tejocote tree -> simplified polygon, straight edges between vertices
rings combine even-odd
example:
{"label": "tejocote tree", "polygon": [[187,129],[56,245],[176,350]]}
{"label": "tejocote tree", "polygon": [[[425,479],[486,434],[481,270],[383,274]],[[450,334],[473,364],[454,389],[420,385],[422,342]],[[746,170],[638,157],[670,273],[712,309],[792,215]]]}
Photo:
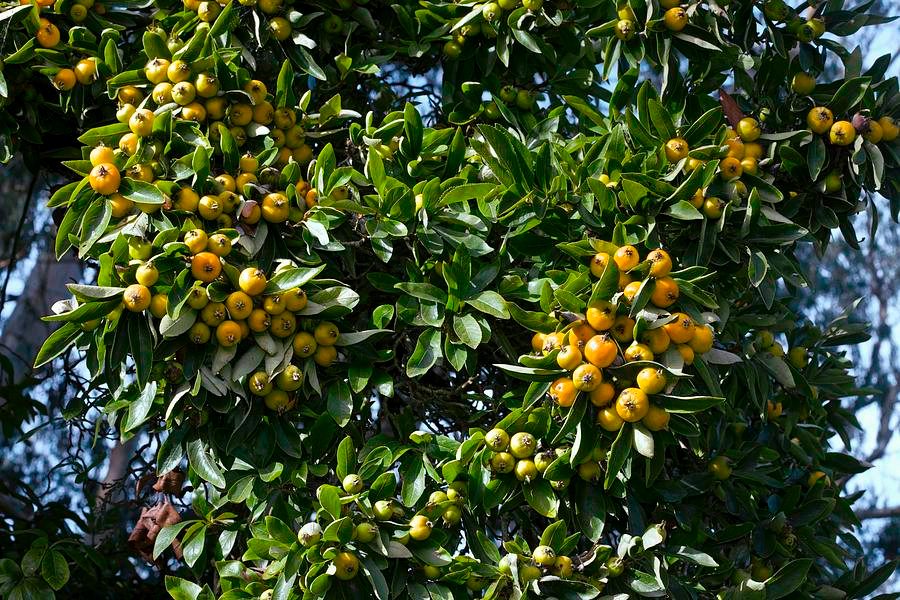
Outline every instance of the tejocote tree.
{"label": "tejocote tree", "polygon": [[[55,251],[96,265],[97,281],[73,286],[48,319],[61,323],[40,351],[37,367],[71,351],[83,356],[93,391],[81,414],[98,409],[123,440],[140,439],[156,466],[133,477],[156,477],[160,504],[144,512],[131,540],[142,556],[178,571],[164,582],[173,598],[486,598],[635,596],[697,598],[866,597],[897,565],[866,566],[849,528],[858,523],[840,480],[867,467],[828,446],[857,424],[840,399],[859,394],[839,346],[866,340],[866,328],[844,316],[820,331],[791,308],[792,292],[807,281],[793,251],[800,244],[826,245],[836,227],[854,244],[853,218],[878,191],[897,209],[897,79],[884,79],[890,55],[863,72],[861,57],[834,38],[891,20],[833,1],[793,7],[781,2],[464,2],[217,3],[210,0],[127,5],[41,0],[5,10],[2,126],[6,153],[25,152],[33,167],[65,170],[72,178],[49,199],[58,219]],[[92,580],[84,548],[38,534],[26,555],[0,560],[0,596],[40,598]],[[833,59],[843,63],[844,79],[829,82],[817,77]],[[190,505],[170,504],[190,485]]]}

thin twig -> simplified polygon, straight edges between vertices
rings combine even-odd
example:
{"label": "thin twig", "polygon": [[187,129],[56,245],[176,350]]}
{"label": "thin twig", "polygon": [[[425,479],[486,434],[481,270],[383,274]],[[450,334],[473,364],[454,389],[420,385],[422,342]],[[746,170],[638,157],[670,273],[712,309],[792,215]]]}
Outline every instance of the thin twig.
{"label": "thin twig", "polygon": [[28,189],[21,215],[13,238],[11,242],[10,253],[10,257],[2,288],[0,288],[0,315],[2,315],[5,307],[6,297],[8,285],[17,263],[17,249],[26,220],[30,210],[31,203],[38,178],[38,172],[34,172]]}

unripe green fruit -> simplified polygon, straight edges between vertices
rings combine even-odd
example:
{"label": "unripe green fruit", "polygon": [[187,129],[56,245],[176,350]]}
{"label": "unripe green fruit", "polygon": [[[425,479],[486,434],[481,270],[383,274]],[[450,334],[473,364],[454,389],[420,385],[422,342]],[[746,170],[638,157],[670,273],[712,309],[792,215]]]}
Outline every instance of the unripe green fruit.
{"label": "unripe green fruit", "polygon": [[808,352],[806,347],[801,346],[797,346],[790,349],[788,355],[788,360],[791,365],[792,366],[797,369],[802,369],[807,366],[808,358]]}
{"label": "unripe green fruit", "polygon": [[549,567],[553,565],[556,559],[556,555],[553,549],[550,546],[542,545],[535,548],[532,554],[533,560],[538,564],[545,567]]}
{"label": "unripe green fruit", "polygon": [[349,474],[342,480],[342,486],[345,491],[350,494],[356,494],[362,491],[364,487],[363,479],[357,474]]}
{"label": "unripe green fruit", "polygon": [[391,502],[386,500],[378,500],[373,507],[373,512],[377,520],[386,521],[393,517],[393,507]]}
{"label": "unripe green fruit", "polygon": [[308,548],[315,545],[320,541],[322,533],[321,527],[315,522],[305,523],[298,533],[298,540],[303,546]]}
{"label": "unripe green fruit", "polygon": [[365,522],[357,525],[355,529],[356,540],[361,543],[369,543],[373,541],[378,534],[378,527],[372,523]]}
{"label": "unripe green fruit", "polygon": [[494,428],[485,435],[485,441],[488,448],[495,452],[503,452],[509,448],[510,438],[505,430]]}

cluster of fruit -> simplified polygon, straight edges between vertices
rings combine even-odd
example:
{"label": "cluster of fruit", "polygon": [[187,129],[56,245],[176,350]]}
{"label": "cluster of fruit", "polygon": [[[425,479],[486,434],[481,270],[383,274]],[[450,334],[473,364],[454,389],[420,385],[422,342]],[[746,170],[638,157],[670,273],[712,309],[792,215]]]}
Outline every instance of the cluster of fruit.
{"label": "cluster of fruit", "polygon": [[876,120],[860,113],[853,116],[851,121],[843,120],[835,121],[833,113],[829,108],[822,106],[815,106],[807,114],[806,121],[810,130],[817,135],[826,135],[829,142],[836,146],[848,146],[854,143],[859,133],[865,140],[873,144],[895,141],[900,133],[900,128],[890,116],[885,115]]}
{"label": "cluster of fruit", "polygon": [[[640,368],[633,381],[619,371],[615,377],[605,376],[603,369],[633,362],[654,362],[673,346],[685,364],[693,364],[695,354],[707,353],[713,347],[714,333],[711,326],[697,323],[686,313],[672,310],[679,298],[679,284],[671,275],[672,259],[664,249],[654,249],[648,253],[643,263],[636,247],[628,245],[617,248],[612,256],[606,252],[599,252],[591,259],[590,272],[600,279],[612,264],[617,270],[619,293],[610,300],[590,302],[583,318],[572,323],[561,331],[548,334],[536,333],[532,340],[532,349],[545,355],[555,354],[556,365],[572,374],[557,379],[551,385],[549,394],[558,406],[566,408],[574,404],[579,393],[584,392],[598,409],[597,422],[608,431],[617,431],[627,422],[642,421],[649,430],[658,431],[668,426],[669,414],[665,409],[650,403],[649,396],[663,392],[670,384],[665,371],[658,363]],[[659,318],[634,339],[636,321],[627,313],[639,295],[662,312]],[[642,279],[633,278],[642,273]]]}
{"label": "cluster of fruit", "polygon": [[[465,484],[460,482],[450,484],[446,491],[436,491],[431,494],[424,508],[407,520],[405,516],[406,511],[397,499],[382,499],[370,504],[364,480],[359,474],[353,473],[345,476],[341,482],[341,516],[353,524],[346,544],[323,540],[323,529],[317,520],[302,525],[297,535],[298,540],[303,547],[312,551],[307,551],[306,558],[311,565],[317,565],[311,571],[312,577],[307,577],[307,581],[316,581],[315,575],[323,565],[329,561],[333,567],[335,577],[341,580],[352,580],[359,571],[359,559],[356,553],[362,545],[374,544],[376,548],[387,542],[398,543],[405,546],[411,542],[424,542],[431,537],[439,517],[446,528],[456,526],[462,519],[461,508],[464,502]],[[423,563],[421,570],[426,579],[438,579],[442,573],[438,566]],[[321,498],[323,494],[321,487],[316,494]]]}
{"label": "cluster of fruit", "polygon": [[[659,3],[664,11],[662,21],[666,29],[676,33],[682,31],[687,25],[689,21],[688,13],[679,0],[663,0]],[[627,42],[634,38],[638,30],[638,19],[630,5],[626,4],[617,10],[617,19],[612,30],[615,36],[620,40]]]}
{"label": "cluster of fruit", "polygon": [[799,16],[796,11],[783,0],[767,0],[763,6],[763,12],[768,19],[774,22],[783,22],[787,24],[787,31],[795,36],[800,42],[810,42],[821,37],[826,31],[826,23],[821,17],[815,16],[807,19]]}
{"label": "cluster of fruit", "polygon": [[487,38],[495,38],[503,20],[504,14],[517,9],[523,8],[532,13],[540,11],[543,6],[543,0],[497,0],[471,6],[472,11],[478,11],[475,18],[467,17],[464,25],[451,32],[451,37],[443,46],[444,55],[450,59],[458,59],[468,38],[481,35]]}
{"label": "cluster of fruit", "polygon": [[538,96],[535,91],[510,85],[505,85],[500,89],[498,94],[494,96],[493,100],[484,103],[483,108],[483,113],[486,118],[490,120],[498,120],[501,116],[500,109],[497,104],[498,100],[505,106],[514,106],[518,109],[523,111],[530,112],[535,108]]}
{"label": "cluster of fruit", "polygon": [[[565,490],[571,481],[567,478],[547,478],[548,469],[554,462],[563,457],[568,460],[566,447],[548,448],[538,452],[540,441],[531,433],[522,430],[510,436],[506,430],[496,426],[484,435],[485,445],[490,452],[489,465],[494,476],[501,477],[512,474],[519,482],[530,484],[543,477],[547,479],[554,490],[559,491]],[[605,459],[607,453],[605,448],[599,447],[576,466],[575,471],[582,480],[591,483],[599,481],[602,477],[601,461]]]}
{"label": "cluster of fruit", "polygon": [[[558,555],[549,544],[535,547],[530,556],[522,555],[516,555],[515,560],[520,581],[524,585],[548,575],[564,578],[570,578],[573,574],[573,562],[570,556],[564,555]],[[508,560],[501,563],[501,572],[509,574]]]}
{"label": "cluster of fruit", "polygon": [[[312,160],[312,149],[306,144],[305,131],[298,121],[294,108],[273,106],[267,87],[261,80],[248,80],[239,90],[225,90],[214,73],[206,70],[196,73],[186,61],[178,59],[172,61],[158,56],[150,60],[143,69],[144,76],[152,87],[149,98],[158,108],[175,103],[181,119],[207,124],[210,141],[216,143],[221,135],[221,126],[225,126],[239,148],[244,146],[249,138],[268,135],[279,149],[275,164],[284,166],[291,158],[303,166]],[[142,91],[134,86],[124,86],[118,92],[120,107],[116,115],[120,122],[127,123],[134,133],[152,128],[152,111],[146,108]]]}

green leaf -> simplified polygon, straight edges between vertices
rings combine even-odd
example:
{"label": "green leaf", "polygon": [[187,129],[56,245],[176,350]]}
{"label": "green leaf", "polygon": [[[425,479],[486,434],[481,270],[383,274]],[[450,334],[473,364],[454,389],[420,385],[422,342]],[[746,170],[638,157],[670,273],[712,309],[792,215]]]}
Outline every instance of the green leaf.
{"label": "green leaf", "polygon": [[395,284],[395,288],[405,292],[411,296],[431,302],[435,302],[442,305],[446,305],[448,298],[447,292],[434,285],[427,283],[422,283],[402,282]]}
{"label": "green leaf", "polygon": [[141,392],[136,400],[129,404],[127,414],[122,426],[123,432],[127,432],[141,425],[144,421],[149,413],[156,395],[157,385],[156,381],[151,381],[144,386]]}
{"label": "green leaf", "polygon": [[511,317],[506,302],[500,294],[494,291],[488,290],[479,294],[473,298],[467,299],[465,303],[482,312],[498,318],[507,319]]}
{"label": "green leaf", "polygon": [[149,183],[143,181],[135,180],[126,177],[123,178],[119,188],[119,193],[130,200],[137,203],[152,205],[162,205],[165,201],[165,196],[157,187]]}
{"label": "green leaf", "polygon": [[80,325],[72,322],[67,322],[50,335],[41,347],[35,359],[34,369],[36,369],[48,363],[63,353],[75,342],[82,332]]}
{"label": "green leaf", "polygon": [[187,447],[190,466],[200,477],[219,488],[224,488],[226,484],[223,474],[219,467],[207,452],[207,447],[204,441],[200,439],[196,439],[189,442]]}
{"label": "green leaf", "polygon": [[522,309],[515,303],[507,301],[506,305],[510,314],[515,321],[527,329],[534,331],[545,333],[555,332],[559,325],[559,321],[553,317],[543,312],[527,311]]}
{"label": "green leaf", "polygon": [[540,514],[548,518],[556,518],[559,506],[559,500],[556,496],[549,481],[542,479],[538,479],[532,482],[522,484],[522,490],[526,500],[533,509]]}
{"label": "green leaf", "polygon": [[41,562],[41,574],[43,578],[50,586],[53,590],[58,591],[66,584],[70,576],[70,572],[68,564],[64,556],[58,551],[54,549],[50,549],[45,554]]}
{"label": "green leaf", "polygon": [[604,482],[604,489],[609,489],[624,466],[631,452],[633,439],[630,425],[626,424],[620,429],[618,434],[610,449],[608,460],[606,475]]}
{"label": "green leaf", "polygon": [[195,522],[188,520],[164,527],[160,530],[154,542],[153,555],[153,559],[156,560],[172,543],[177,537],[180,532],[188,525]]}
{"label": "green leaf", "polygon": [[813,559],[797,559],[786,564],[765,582],[766,600],[776,600],[787,597],[800,587],[806,580],[807,574],[813,563]]}
{"label": "green leaf", "polygon": [[348,384],[342,380],[328,387],[326,394],[328,412],[340,427],[344,427],[349,422],[353,412],[353,397]]}
{"label": "green leaf", "polygon": [[317,490],[317,497],[322,508],[330,514],[335,520],[341,517],[341,507],[340,492],[337,487],[328,484],[319,486]]}
{"label": "green leaf", "polygon": [[406,370],[407,376],[412,377],[418,377],[428,372],[442,355],[441,348],[441,333],[439,329],[429,328],[424,331],[418,338],[415,348],[407,363]]}
{"label": "green leaf", "polygon": [[324,270],[326,265],[325,264],[315,267],[298,267],[286,269],[280,272],[268,281],[263,293],[267,295],[285,291],[302,286],[310,281],[318,275]]}
{"label": "green leaf", "polygon": [[337,461],[336,474],[339,480],[343,480],[347,475],[355,472],[358,465],[353,441],[350,436],[346,436],[341,442],[338,447],[337,454]]}
{"label": "green leaf", "polygon": [[482,330],[475,318],[471,315],[467,314],[460,316],[454,316],[453,323],[453,330],[461,342],[473,349],[478,347],[482,340]]}
{"label": "green leaf", "polygon": [[167,575],[165,578],[165,584],[166,590],[174,600],[196,600],[202,589],[199,585],[178,577]]}
{"label": "green leaf", "polygon": [[723,402],[725,398],[710,396],[676,396],[664,394],[660,394],[655,396],[666,410],[673,413],[691,413],[705,411]]}
{"label": "green leaf", "polygon": [[403,456],[399,470],[402,482],[401,487],[401,495],[404,505],[411,507],[414,506],[425,491],[425,469],[423,455],[418,452],[409,452]]}

